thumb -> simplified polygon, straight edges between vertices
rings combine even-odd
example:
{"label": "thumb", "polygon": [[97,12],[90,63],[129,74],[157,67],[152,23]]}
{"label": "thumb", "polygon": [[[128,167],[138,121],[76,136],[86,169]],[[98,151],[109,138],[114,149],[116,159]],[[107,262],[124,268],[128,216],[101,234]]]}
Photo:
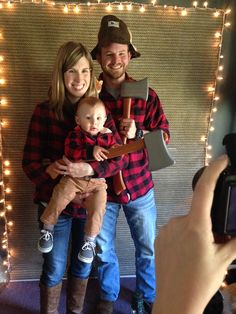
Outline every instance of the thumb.
{"label": "thumb", "polygon": [[228,266],[235,258],[236,260],[236,238],[233,238],[226,243],[221,245],[222,247],[222,253],[223,253],[225,257],[227,262],[228,262]]}

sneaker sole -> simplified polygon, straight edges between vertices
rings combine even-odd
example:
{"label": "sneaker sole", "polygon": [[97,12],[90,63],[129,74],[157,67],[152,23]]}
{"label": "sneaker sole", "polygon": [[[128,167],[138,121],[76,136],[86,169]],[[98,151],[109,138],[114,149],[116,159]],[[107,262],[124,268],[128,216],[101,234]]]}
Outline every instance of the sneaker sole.
{"label": "sneaker sole", "polygon": [[78,259],[83,262],[89,264],[91,264],[93,262],[93,258],[91,259],[85,258],[82,256],[78,254]]}
{"label": "sneaker sole", "polygon": [[48,253],[52,250],[53,246],[45,249],[41,248],[38,244],[38,250],[42,253]]}

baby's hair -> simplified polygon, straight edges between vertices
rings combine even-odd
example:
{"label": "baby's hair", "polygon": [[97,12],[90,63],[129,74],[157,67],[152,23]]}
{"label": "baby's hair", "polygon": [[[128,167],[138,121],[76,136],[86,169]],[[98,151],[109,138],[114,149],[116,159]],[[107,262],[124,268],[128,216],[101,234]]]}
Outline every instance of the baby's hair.
{"label": "baby's hair", "polygon": [[87,96],[89,97],[85,97],[80,100],[77,106],[77,110],[75,111],[78,111],[79,107],[83,105],[84,104],[86,104],[92,107],[96,106],[97,105],[101,105],[105,107],[104,103],[98,98],[93,96]]}

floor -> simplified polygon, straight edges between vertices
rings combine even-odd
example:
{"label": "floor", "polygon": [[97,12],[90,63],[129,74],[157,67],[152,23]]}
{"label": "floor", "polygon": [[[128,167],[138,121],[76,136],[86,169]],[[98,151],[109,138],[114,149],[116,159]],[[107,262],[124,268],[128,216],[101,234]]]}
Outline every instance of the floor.
{"label": "floor", "polygon": [[[39,294],[38,281],[32,281],[24,282],[10,282],[4,289],[0,290],[0,314],[39,314]],[[133,292],[135,288],[135,278],[121,278],[121,289],[119,298],[115,304],[115,309],[114,314],[130,314],[130,304],[132,297]],[[89,282],[87,291],[84,314],[95,314],[95,304],[99,297],[98,290],[99,292],[97,280],[91,279]],[[66,290],[66,282],[64,282],[63,285],[59,309],[59,314],[65,314]]]}

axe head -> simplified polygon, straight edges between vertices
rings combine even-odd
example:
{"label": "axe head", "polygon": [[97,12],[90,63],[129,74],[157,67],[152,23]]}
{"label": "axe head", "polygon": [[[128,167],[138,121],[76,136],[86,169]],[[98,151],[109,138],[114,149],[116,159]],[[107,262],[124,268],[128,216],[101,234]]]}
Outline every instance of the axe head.
{"label": "axe head", "polygon": [[149,159],[149,170],[152,171],[156,171],[165,168],[174,164],[175,164],[175,160],[172,157],[169,152],[163,136],[163,132],[161,129],[148,133],[144,136],[144,140],[146,148],[147,148]]}
{"label": "axe head", "polygon": [[121,86],[121,97],[124,98],[134,98],[147,100],[148,96],[148,79],[146,78],[143,79],[138,81],[124,81]]}

